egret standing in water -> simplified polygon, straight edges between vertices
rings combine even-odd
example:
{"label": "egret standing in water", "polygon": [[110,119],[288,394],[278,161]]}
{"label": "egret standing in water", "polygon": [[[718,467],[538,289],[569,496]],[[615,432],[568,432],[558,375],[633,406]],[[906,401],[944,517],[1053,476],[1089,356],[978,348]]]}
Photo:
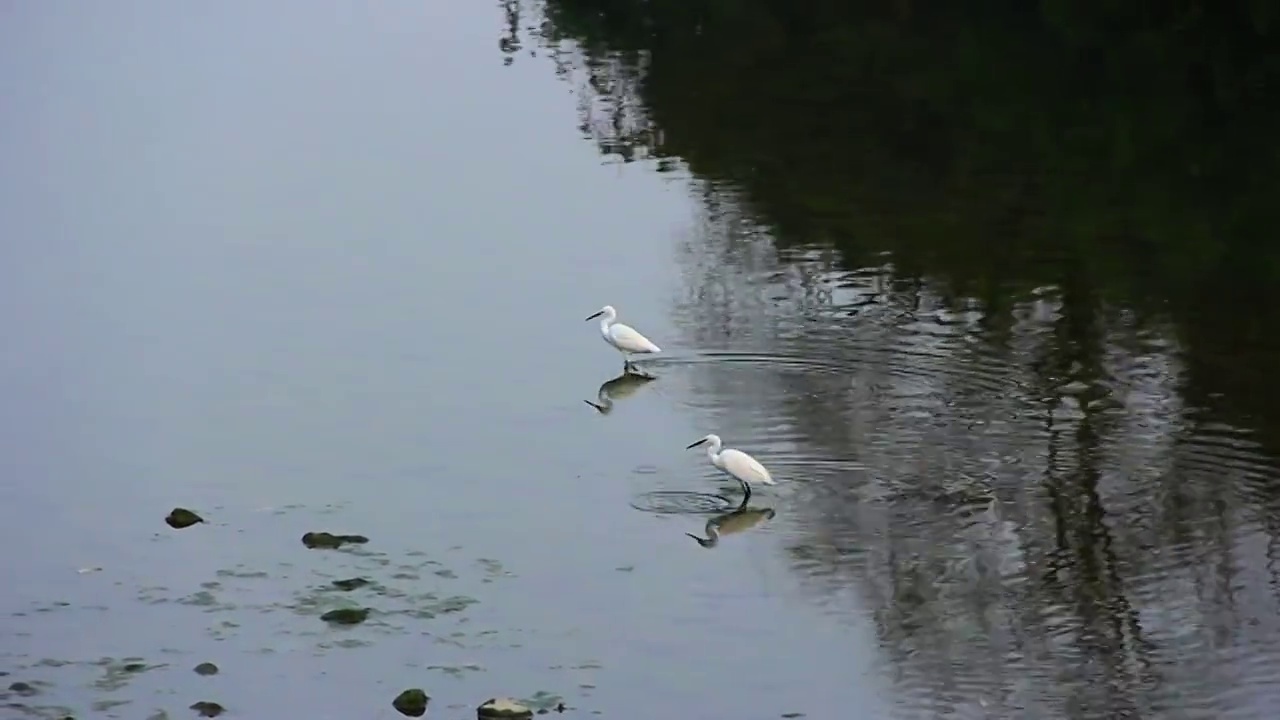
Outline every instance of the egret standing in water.
{"label": "egret standing in water", "polygon": [[624,374],[634,369],[629,355],[636,354],[648,354],[661,352],[659,347],[628,325],[616,322],[617,312],[612,306],[606,305],[601,310],[586,318],[587,321],[600,317],[600,331],[605,341],[622,353],[624,360]]}
{"label": "egret standing in water", "polygon": [[736,449],[722,449],[722,441],[718,435],[710,434],[686,447],[687,450],[707,443],[707,455],[713,465],[738,481],[742,486],[745,496],[743,500],[743,506],[751,495],[750,484],[776,485],[769,472],[763,465],[746,453]]}

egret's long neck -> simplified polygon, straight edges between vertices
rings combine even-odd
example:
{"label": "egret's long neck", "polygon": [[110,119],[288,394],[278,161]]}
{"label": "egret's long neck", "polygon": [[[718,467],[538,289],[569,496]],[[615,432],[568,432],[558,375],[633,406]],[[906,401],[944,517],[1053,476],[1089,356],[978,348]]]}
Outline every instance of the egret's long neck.
{"label": "egret's long neck", "polygon": [[715,536],[711,536],[705,539],[690,533],[684,533],[689,537],[693,538],[698,544],[705,548],[709,548],[714,547],[717,543],[719,539]]}
{"label": "egret's long neck", "polygon": [[718,542],[720,534],[717,525],[716,521],[714,518],[706,522],[704,527],[704,531],[707,536],[705,539],[687,532],[686,535],[696,540],[702,547],[707,548],[715,547]]}
{"label": "egret's long neck", "polygon": [[709,441],[707,448],[707,454],[710,460],[714,463],[718,461],[721,449],[721,443],[717,441]]}

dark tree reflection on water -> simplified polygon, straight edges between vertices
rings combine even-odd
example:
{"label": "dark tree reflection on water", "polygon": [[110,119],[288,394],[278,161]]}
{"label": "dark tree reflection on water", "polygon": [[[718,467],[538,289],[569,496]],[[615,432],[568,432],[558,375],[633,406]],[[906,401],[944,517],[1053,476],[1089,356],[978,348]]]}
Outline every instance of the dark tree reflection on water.
{"label": "dark tree reflection on water", "polygon": [[1138,714],[1200,702],[1209,707],[1265,707],[1275,655],[1277,599],[1269,549],[1274,546],[1274,504],[1255,500],[1272,488],[1274,460],[1245,428],[1225,422],[1218,412],[1188,404],[1179,391],[1188,381],[1183,349],[1168,321],[1142,320],[1125,309],[1074,299],[1070,286],[1040,289],[999,318],[983,313],[979,302],[948,299],[928,277],[898,281],[891,268],[842,271],[819,251],[807,259],[792,251],[783,261],[750,246],[728,218],[686,246],[689,296],[677,312],[689,324],[689,345],[803,357],[804,364],[716,365],[699,376],[695,390],[743,443],[763,450],[785,473],[808,480],[796,500],[804,508],[791,554],[805,584],[834,602],[852,588],[872,608],[886,649],[896,656],[905,688],[921,692],[920,703],[936,709],[968,707],[977,714],[1033,707],[1051,716],[1062,701],[1077,716],[1101,716],[1128,707]]}
{"label": "dark tree reflection on water", "polygon": [[962,717],[1267,717],[1280,705],[1279,416],[1272,375],[1280,356],[1280,247],[1273,243],[1280,172],[1270,133],[1280,115],[1272,88],[1280,72],[1266,15],[1237,6],[1188,5],[1140,16],[1096,4],[932,10],[901,3],[872,11],[856,5],[598,0],[554,0],[539,8],[539,35],[578,94],[583,131],[609,156],[680,174],[702,199],[703,222],[680,246],[686,291],[673,308],[688,347],[729,354],[694,367],[693,403],[743,446],[751,446],[798,483],[788,551],[800,581],[836,613],[851,604],[868,608],[900,681],[904,714],[953,712]]}

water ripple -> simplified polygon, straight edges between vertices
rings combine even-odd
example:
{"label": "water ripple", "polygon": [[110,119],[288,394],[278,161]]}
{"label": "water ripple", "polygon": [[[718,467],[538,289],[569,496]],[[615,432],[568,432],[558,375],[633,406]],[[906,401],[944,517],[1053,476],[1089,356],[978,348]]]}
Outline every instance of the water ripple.
{"label": "water ripple", "polygon": [[948,293],[925,278],[898,278],[892,261],[850,272],[836,271],[816,252],[790,252],[783,267],[762,255],[735,255],[738,272],[717,275],[714,312],[702,300],[677,307],[675,315],[695,353],[672,362],[690,389],[687,404],[734,447],[748,449],[797,486],[787,493],[786,531],[777,533],[797,582],[826,611],[867,608],[895,679],[901,717],[1166,716],[1175,707],[1216,717],[1257,717],[1263,701],[1279,696],[1280,602],[1280,461],[1250,428],[1186,398],[1192,378],[1176,333],[1121,308],[1079,308],[1060,285],[1041,286],[998,309]]}

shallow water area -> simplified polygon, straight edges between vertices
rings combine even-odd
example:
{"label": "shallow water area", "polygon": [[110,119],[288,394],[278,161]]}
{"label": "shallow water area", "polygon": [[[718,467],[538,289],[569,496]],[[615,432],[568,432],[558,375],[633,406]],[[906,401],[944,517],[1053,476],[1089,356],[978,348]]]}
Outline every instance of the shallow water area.
{"label": "shallow water area", "polygon": [[[0,81],[10,112],[0,126],[0,328],[0,537],[10,584],[0,602],[0,717],[181,717],[202,699],[225,705],[227,717],[400,717],[390,701],[410,686],[431,695],[431,714],[468,715],[488,697],[511,696],[576,715],[727,717],[1023,718],[1264,718],[1278,698],[1280,453],[1268,373],[1277,360],[1265,302],[1245,312],[1215,288],[1265,295],[1265,284],[1201,260],[1206,291],[1159,264],[1131,270],[1093,245],[1022,244],[1032,231],[1001,226],[1008,253],[957,229],[1004,198],[1002,176],[956,161],[925,175],[972,171],[944,193],[873,152],[856,162],[807,165],[871,133],[832,135],[818,154],[799,131],[778,140],[768,102],[710,123],[737,100],[736,70],[692,71],[717,58],[750,56],[780,28],[734,36],[710,18],[698,33],[660,26],[665,3],[645,4],[655,25],[637,35],[610,9],[554,0],[530,4],[217,4],[200,9],[22,6],[0,23]],[[740,506],[741,488],[688,444],[710,432],[761,460],[778,481]],[[605,304],[664,349],[631,378],[588,316]],[[880,137],[897,132],[899,107],[867,84],[864,110],[828,122],[887,117]],[[306,547],[308,531],[367,536],[335,549]],[[1067,212],[1035,195],[1042,178],[1024,184],[1030,216]],[[851,19],[844,40],[798,46],[855,51],[866,42]],[[679,54],[700,33],[737,51]],[[178,506],[206,520],[178,531],[163,521]],[[353,625],[320,619],[339,609],[368,609]],[[857,208],[858,233],[834,224],[846,205]],[[1216,221],[1213,196],[1181,204]],[[787,91],[824,95],[820,80]],[[1189,311],[1169,298],[1202,297]],[[845,177],[868,167],[878,182]]]}

